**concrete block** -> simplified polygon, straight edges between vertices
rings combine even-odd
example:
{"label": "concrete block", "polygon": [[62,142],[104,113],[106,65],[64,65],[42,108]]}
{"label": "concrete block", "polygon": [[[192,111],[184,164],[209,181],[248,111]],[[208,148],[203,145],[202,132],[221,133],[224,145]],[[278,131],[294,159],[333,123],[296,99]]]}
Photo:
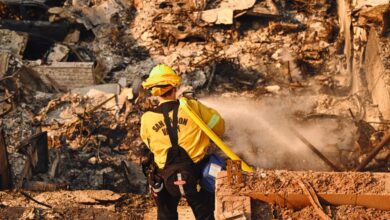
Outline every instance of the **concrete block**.
{"label": "concrete block", "polygon": [[[192,210],[189,206],[179,206],[178,208],[178,212],[179,220],[195,220]],[[153,220],[157,219],[157,209],[158,208],[154,207],[153,208],[146,212],[144,216],[144,220]]]}
{"label": "concrete block", "polygon": [[95,71],[93,62],[57,62],[50,65],[43,65],[32,67],[32,69],[39,73],[44,81],[49,84],[52,83],[43,76],[48,76],[55,81],[61,86],[71,89],[78,88],[95,85],[96,79],[95,81],[95,76],[96,72]]}
{"label": "concrete block", "polygon": [[218,220],[231,219],[250,220],[251,218],[251,201],[250,197],[244,196],[230,196],[218,197],[217,195],[216,199],[215,210],[215,218]]}

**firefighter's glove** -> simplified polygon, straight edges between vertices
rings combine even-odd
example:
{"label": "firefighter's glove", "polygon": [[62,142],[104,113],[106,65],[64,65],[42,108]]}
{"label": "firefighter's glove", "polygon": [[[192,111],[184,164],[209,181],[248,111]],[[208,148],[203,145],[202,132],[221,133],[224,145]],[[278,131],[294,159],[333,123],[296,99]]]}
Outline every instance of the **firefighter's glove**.
{"label": "firefighter's glove", "polygon": [[149,175],[147,173],[152,171],[152,166],[154,162],[154,157],[151,151],[145,146],[141,148],[141,162],[142,170],[145,176]]}
{"label": "firefighter's glove", "polygon": [[158,193],[162,191],[164,186],[163,181],[163,180],[159,175],[155,175],[152,182],[151,180],[149,185],[151,194],[155,199],[157,197]]}

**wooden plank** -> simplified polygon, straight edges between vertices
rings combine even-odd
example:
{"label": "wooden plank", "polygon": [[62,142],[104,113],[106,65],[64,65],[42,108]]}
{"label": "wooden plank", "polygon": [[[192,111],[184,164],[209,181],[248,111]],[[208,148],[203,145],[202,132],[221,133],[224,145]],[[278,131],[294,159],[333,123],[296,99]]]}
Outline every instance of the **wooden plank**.
{"label": "wooden plank", "polygon": [[11,189],[12,185],[12,181],[8,159],[7,151],[6,146],[3,130],[0,130],[0,190]]}
{"label": "wooden plank", "polygon": [[0,78],[2,78],[6,73],[8,69],[9,64],[9,60],[10,54],[6,52],[1,52],[0,55]]}
{"label": "wooden plank", "polygon": [[45,2],[48,0],[2,0],[3,3],[10,5],[15,5],[32,6],[43,6],[48,7],[45,4]]}

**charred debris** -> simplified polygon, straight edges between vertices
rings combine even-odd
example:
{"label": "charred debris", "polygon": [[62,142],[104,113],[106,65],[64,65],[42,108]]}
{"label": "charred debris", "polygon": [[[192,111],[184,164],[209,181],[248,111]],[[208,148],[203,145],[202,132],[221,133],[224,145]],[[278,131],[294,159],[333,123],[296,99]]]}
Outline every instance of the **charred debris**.
{"label": "charred debris", "polygon": [[[356,134],[355,146],[342,163],[336,165],[343,171],[389,171],[390,86],[388,80],[390,76],[389,50],[390,12],[388,1],[339,1],[231,0],[200,1],[190,0],[171,1],[165,0],[142,1],[138,0],[28,0],[24,1],[2,0],[0,4],[0,167],[0,189],[24,189],[32,191],[55,191],[61,189],[107,189],[119,192],[145,193],[147,189],[144,177],[138,164],[142,142],[138,136],[140,115],[154,105],[140,87],[141,80],[155,64],[165,63],[173,67],[183,78],[186,89],[201,95],[217,94],[226,97],[245,97],[253,99],[294,95],[308,95],[318,97],[317,105],[309,115],[296,114],[298,123],[329,118],[355,124]],[[319,160],[333,160],[320,152]],[[306,140],[306,144],[312,149],[316,147]]]}

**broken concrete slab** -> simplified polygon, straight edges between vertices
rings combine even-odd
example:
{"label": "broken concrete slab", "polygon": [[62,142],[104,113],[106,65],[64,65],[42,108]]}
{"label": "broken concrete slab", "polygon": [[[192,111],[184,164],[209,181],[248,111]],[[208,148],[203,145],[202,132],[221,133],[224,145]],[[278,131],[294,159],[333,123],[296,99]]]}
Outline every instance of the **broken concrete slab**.
{"label": "broken concrete slab", "polygon": [[222,8],[218,9],[214,9],[203,11],[201,15],[202,20],[209,23],[222,24],[233,24],[233,9],[227,8]]}
{"label": "broken concrete slab", "polygon": [[47,62],[50,63],[55,62],[59,62],[64,61],[64,60],[67,56],[70,50],[66,45],[60,44],[55,44],[53,48],[51,50],[47,58]]}
{"label": "broken concrete slab", "polygon": [[129,100],[132,100],[134,97],[133,88],[123,88],[121,91],[120,96],[124,96],[125,97]]}
{"label": "broken concrete slab", "polygon": [[230,8],[234,10],[245,10],[250,8],[255,4],[256,0],[225,0],[220,3],[220,8]]}
{"label": "broken concrete slab", "polygon": [[[94,85],[96,81],[95,76],[99,73],[95,72],[94,63],[90,62],[57,62],[50,65],[46,65],[34,66],[31,68],[40,74],[40,75],[44,76],[48,76],[57,82],[61,86],[71,89]],[[50,84],[51,82],[43,77],[42,78],[46,83]]]}
{"label": "broken concrete slab", "polygon": [[17,33],[17,32],[4,29],[0,29],[0,50],[3,51],[8,51],[12,54],[21,57],[26,47],[27,42],[28,38],[27,34]]}
{"label": "broken concrete slab", "polygon": [[[191,208],[188,206],[178,206],[177,210],[178,214],[178,220],[195,220],[195,216],[194,215]],[[154,207],[150,209],[144,214],[144,220],[153,220],[157,219],[157,209],[158,208]]]}
{"label": "broken concrete slab", "polygon": [[240,11],[245,10],[250,8],[254,5],[256,1],[254,0],[247,0],[243,1],[237,0],[227,0],[221,2],[218,8],[207,10],[201,12],[201,19],[206,22],[208,23],[223,24],[233,24],[233,17],[234,11]]}
{"label": "broken concrete slab", "polygon": [[126,87],[128,83],[127,82],[127,78],[123,77],[122,77],[118,80],[118,84],[123,88],[125,88]]}
{"label": "broken concrete slab", "polygon": [[[279,11],[275,5],[272,0],[267,0],[265,4],[262,2],[255,5],[256,1],[250,0],[244,1],[229,0],[225,1],[222,1],[217,8],[204,11],[201,14],[201,19],[206,22],[210,23],[221,24],[233,24],[233,19],[242,15],[245,14],[256,16],[269,17],[276,17],[280,15]],[[238,14],[234,15],[237,10]]]}
{"label": "broken concrete slab", "polygon": [[280,13],[277,7],[273,1],[271,0],[266,0],[266,6],[265,8],[262,2],[255,5],[250,9],[246,12],[246,14],[254,16],[268,17],[273,18],[271,17],[276,17],[280,16]]}
{"label": "broken concrete slab", "polygon": [[220,199],[216,199],[215,210],[215,218],[218,220],[231,219],[235,219],[250,220],[252,215],[251,210],[251,201],[250,197],[246,196],[226,196]]}
{"label": "broken concrete slab", "polygon": [[65,38],[63,42],[64,43],[70,45],[75,44],[80,41],[80,36],[81,32],[79,30],[75,29],[75,30],[70,31],[66,37]]}
{"label": "broken concrete slab", "polygon": [[61,206],[62,199],[65,195],[68,201],[73,201],[73,206],[78,206],[84,204],[97,205],[103,203],[112,203],[120,199],[121,195],[109,190],[78,190],[74,191],[66,191],[48,192],[44,192],[34,197],[37,201],[46,202],[54,207]]}
{"label": "broken concrete slab", "polygon": [[120,88],[119,84],[111,83],[113,84],[104,84],[92,86],[90,86],[79,88],[72,89],[71,92],[74,93],[82,95],[87,95],[91,90],[95,90],[100,92],[119,95],[120,93]]}
{"label": "broken concrete slab", "polygon": [[85,15],[90,21],[94,26],[100,25],[103,24],[110,24],[112,16],[120,11],[123,8],[114,0],[106,0],[108,1],[104,1],[100,4],[92,7],[83,7],[82,10]]}
{"label": "broken concrete slab", "polygon": [[[118,96],[114,93],[108,93],[103,91],[92,89],[90,89],[85,95],[93,100],[102,102],[106,100],[108,101],[104,103],[103,103],[102,107],[109,111],[111,111],[118,112],[123,106],[127,99],[127,97],[125,96]],[[116,84],[118,87],[119,88],[119,84]]]}

